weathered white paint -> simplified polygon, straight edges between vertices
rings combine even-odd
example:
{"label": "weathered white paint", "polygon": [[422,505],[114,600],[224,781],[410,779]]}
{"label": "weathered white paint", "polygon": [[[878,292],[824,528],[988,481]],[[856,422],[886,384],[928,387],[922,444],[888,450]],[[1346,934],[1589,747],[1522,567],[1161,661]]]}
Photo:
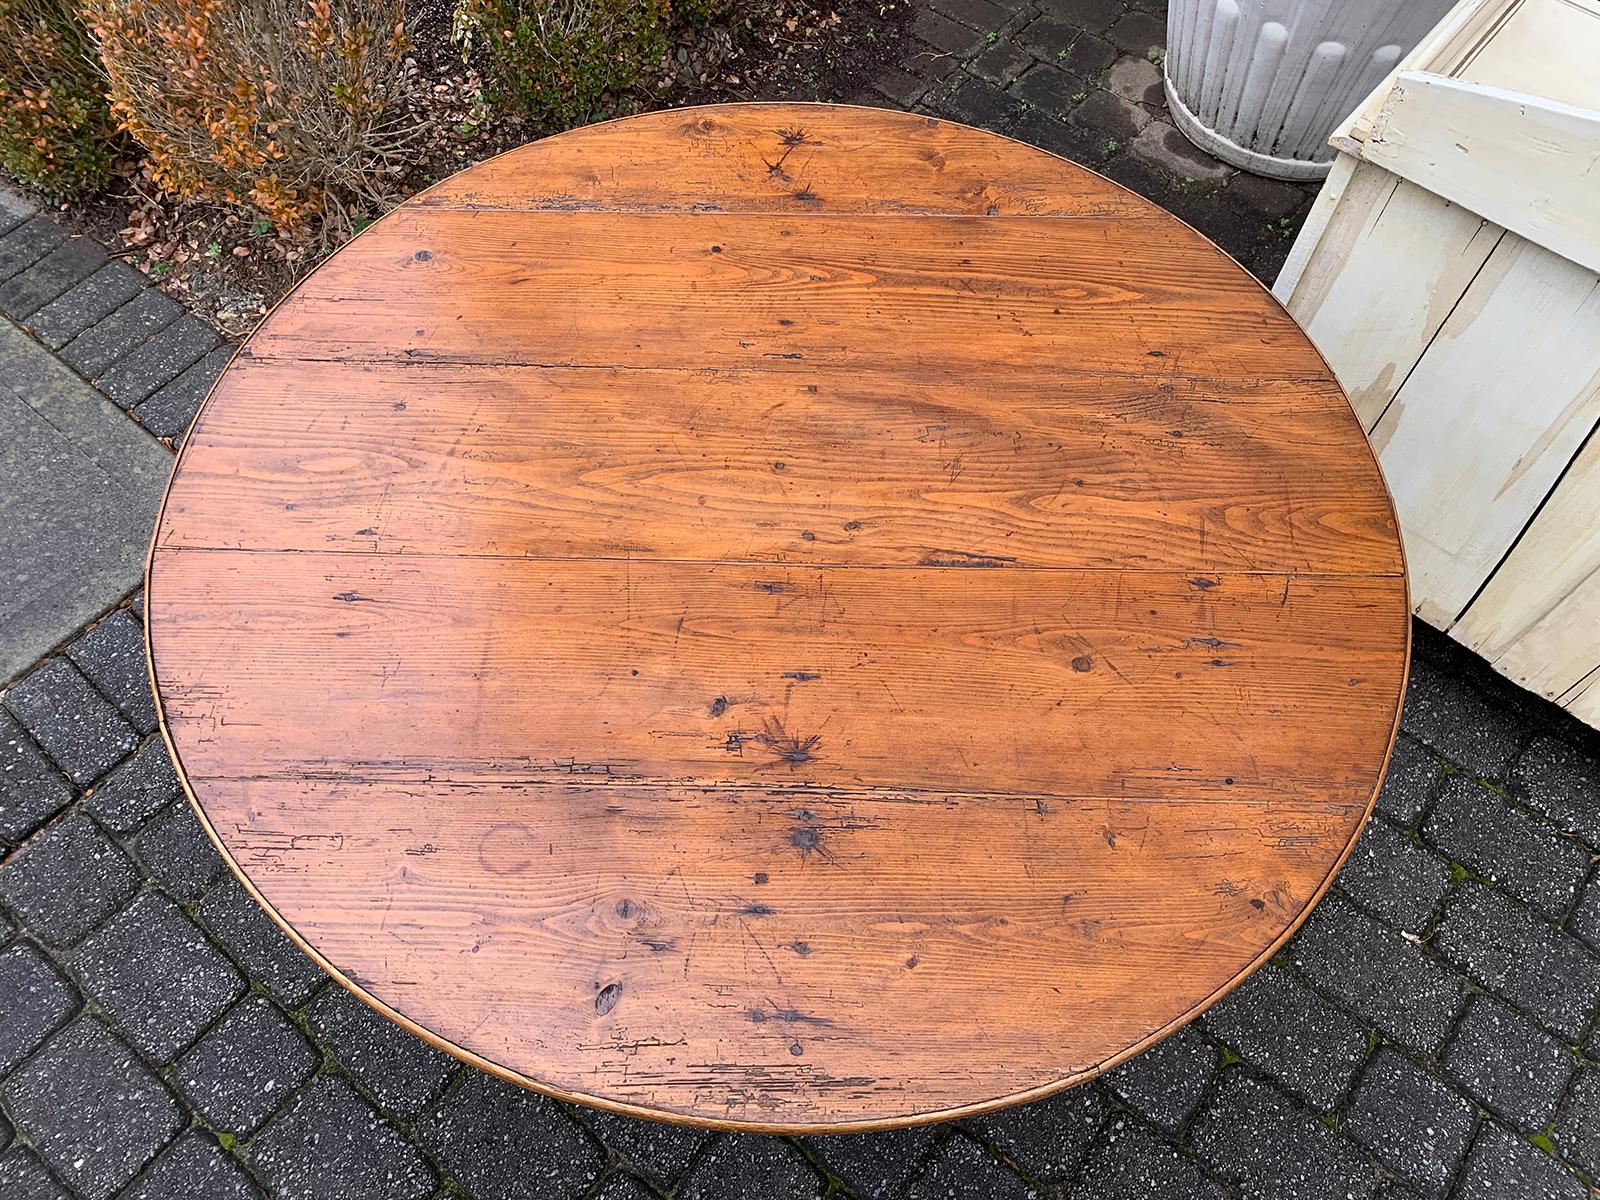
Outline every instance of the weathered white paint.
{"label": "weathered white paint", "polygon": [[[1510,553],[1450,633],[1493,663],[1506,656],[1519,640],[1600,571],[1600,435],[1592,435]],[[1600,662],[1600,622],[1598,618],[1588,636],[1581,639],[1589,651],[1570,655],[1579,673]]]}
{"label": "weathered white paint", "polygon": [[1341,117],[1397,64],[1403,54],[1445,14],[1450,0],[1169,0],[1167,53],[1164,68],[1168,105],[1180,129],[1210,154],[1248,170],[1281,178],[1311,179],[1326,176],[1333,156],[1326,140]]}
{"label": "weathered white paint", "polygon": [[1478,651],[1503,672],[1600,728],[1600,66],[1600,0],[1463,0],[1333,133],[1340,157],[1274,291],[1307,328],[1344,383],[1378,450],[1401,517],[1417,613]]}
{"label": "weathered white paint", "polygon": [[1523,687],[1554,701],[1581,684],[1589,672],[1589,665],[1600,659],[1600,572],[1587,577],[1493,661],[1496,668]]}
{"label": "weathered white paint", "polygon": [[1401,72],[1382,107],[1362,151],[1362,160],[1382,167],[1597,272],[1600,265],[1600,113],[1552,100],[1418,72]]}
{"label": "weathered white paint", "polygon": [[1363,162],[1356,166],[1286,304],[1331,361],[1365,430],[1371,431],[1501,237],[1503,229],[1380,168]]}
{"label": "weathered white paint", "polygon": [[1573,716],[1592,727],[1600,728],[1600,671],[1582,688],[1562,701],[1564,705]]}
{"label": "weathered white paint", "polygon": [[1581,109],[1600,110],[1600,74],[1591,55],[1600,19],[1600,0],[1521,0],[1507,7],[1490,35],[1455,48],[1451,59],[1428,69],[1447,77],[1535,96],[1546,96],[1553,80],[1560,83],[1559,100]]}
{"label": "weathered white paint", "polygon": [[1303,272],[1317,251],[1326,230],[1342,203],[1345,191],[1360,165],[1359,160],[1349,155],[1340,154],[1335,158],[1329,173],[1312,205],[1271,291],[1280,303],[1287,305],[1301,278]]}
{"label": "weathered white paint", "polygon": [[1422,618],[1448,629],[1488,577],[1600,417],[1600,283],[1591,272],[1513,234],[1504,235],[1372,431],[1404,527],[1414,602]]}

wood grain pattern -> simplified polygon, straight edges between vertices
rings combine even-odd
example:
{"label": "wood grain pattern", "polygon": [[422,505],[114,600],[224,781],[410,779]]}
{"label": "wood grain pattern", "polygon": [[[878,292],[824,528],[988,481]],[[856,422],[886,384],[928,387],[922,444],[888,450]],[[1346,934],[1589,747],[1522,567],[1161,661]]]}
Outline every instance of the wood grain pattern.
{"label": "wood grain pattern", "polygon": [[1101,178],[1021,145],[922,117],[827,106],[751,105],[651,115],[561,135],[464,173],[374,226],[309,278],[258,330],[213,393],[186,444],[152,547],[147,623],[165,730],[198,811],[251,891],[346,987],[451,1052],[528,1086],[620,1111],[729,1127],[810,1132],[892,1127],[1015,1103],[1088,1078],[1177,1027],[1233,986],[1293,931],[1347,853],[1380,781],[1403,689],[1409,626],[1403,562],[1384,485],[1349,405],[1308,341],[1264,291],[1196,234]]}

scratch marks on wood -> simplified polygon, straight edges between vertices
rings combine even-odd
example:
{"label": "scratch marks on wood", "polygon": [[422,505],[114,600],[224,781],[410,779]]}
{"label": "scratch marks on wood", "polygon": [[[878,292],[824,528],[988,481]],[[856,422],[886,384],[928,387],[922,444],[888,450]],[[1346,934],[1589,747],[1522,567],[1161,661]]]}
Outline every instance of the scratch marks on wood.
{"label": "scratch marks on wood", "polygon": [[793,770],[813,761],[822,741],[821,734],[795,735],[787,732],[781,719],[769,716],[759,732],[749,739],[775,756],[778,763],[786,764]]}

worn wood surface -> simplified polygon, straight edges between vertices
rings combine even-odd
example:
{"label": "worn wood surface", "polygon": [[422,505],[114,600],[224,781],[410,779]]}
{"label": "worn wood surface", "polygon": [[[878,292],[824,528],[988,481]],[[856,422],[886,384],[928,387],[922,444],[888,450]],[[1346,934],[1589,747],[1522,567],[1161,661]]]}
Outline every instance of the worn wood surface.
{"label": "worn wood surface", "polygon": [[993,1108],[1087,1079],[1191,1018],[1263,960],[1304,917],[1349,849],[1381,778],[1403,687],[1409,626],[1403,564],[1385,487],[1348,403],[1311,345],[1269,296],[1200,236],[1112,184],[1042,152],[941,121],[844,107],[747,105],[659,114],[558,136],[463,173],[376,225],[322,267],[261,326],[209,399],[181,457],[152,552],[148,597],[152,661],[167,733],[192,796],[233,867],[292,934],[369,1002],[468,1060],[547,1092],[644,1115],[753,1128],[817,1131],[885,1127]]}

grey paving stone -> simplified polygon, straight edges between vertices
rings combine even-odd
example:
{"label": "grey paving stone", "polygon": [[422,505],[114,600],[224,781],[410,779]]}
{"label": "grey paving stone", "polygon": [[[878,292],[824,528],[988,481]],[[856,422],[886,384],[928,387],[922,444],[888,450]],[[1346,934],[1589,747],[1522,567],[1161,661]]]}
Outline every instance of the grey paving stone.
{"label": "grey paving stone", "polygon": [[370,1092],[382,1107],[405,1120],[414,1117],[443,1087],[457,1065],[455,1060],[386,1018],[344,988],[335,985],[319,995],[307,1012],[308,1025],[340,1064]]}
{"label": "grey paving stone", "polygon": [[181,305],[153,287],[147,287],[114,311],[77,335],[60,349],[61,359],[86,378],[96,378],[118,359],[183,315]]}
{"label": "grey paving stone", "polygon": [[1357,1089],[1342,1128],[1350,1137],[1369,1148],[1381,1162],[1429,1196],[1443,1197],[1472,1140],[1477,1119],[1470,1103],[1444,1082],[1426,1073],[1390,1047],[1378,1051]]}
{"label": "grey paving stone", "polygon": [[1089,1145],[1108,1114],[1108,1105],[1096,1089],[1080,1086],[1042,1100],[977,1117],[963,1122],[972,1132],[1041,1185],[1067,1182],[1076,1172]]}
{"label": "grey paving stone", "polygon": [[257,1200],[262,1194],[235,1160],[221,1148],[213,1138],[199,1131],[191,1130],[173,1143],[119,1200]]}
{"label": "grey paving stone", "polygon": [[1478,997],[1471,1004],[1442,1059],[1442,1070],[1487,1109],[1531,1134],[1542,1130],[1554,1112],[1575,1065],[1567,1047],[1500,1002],[1488,997]]}
{"label": "grey paving stone", "polygon": [[1420,933],[1427,928],[1451,881],[1451,865],[1416,844],[1410,835],[1401,832],[1380,818],[1370,820],[1337,878],[1338,886],[1362,907],[1402,929]]}
{"label": "grey paving stone", "polygon": [[203,924],[255,981],[260,982],[274,999],[287,1007],[298,1007],[328,976],[279,929],[231,874],[223,876],[204,896],[199,912]]}
{"label": "grey paving stone", "polygon": [[977,76],[1000,87],[1007,87],[1025,70],[1035,65],[1033,57],[1008,39],[1001,39],[992,45],[988,45],[971,60],[968,69]]}
{"label": "grey paving stone", "polygon": [[1416,945],[1335,895],[1329,895],[1319,904],[1288,950],[1292,964],[1317,987],[1367,1018],[1393,1040],[1420,1053],[1431,1054],[1439,1047],[1462,1005],[1461,982]]}
{"label": "grey paving stone", "polygon": [[905,53],[899,63],[900,68],[930,85],[948,74],[952,66],[958,60],[948,52],[923,42],[908,39]]}
{"label": "grey paving stone", "polygon": [[1544,815],[1560,828],[1575,833],[1593,847],[1600,848],[1600,765],[1594,758],[1563,740],[1540,734],[1532,740],[1513,768],[1509,780],[1513,794]]}
{"label": "grey paving stone", "polygon": [[1286,1088],[1318,1109],[1329,1112],[1343,1099],[1368,1052],[1367,1031],[1317,995],[1286,970],[1270,964],[1259,970],[1203,1016],[1205,1027],[1248,1062],[1283,1084]]}
{"label": "grey paving stone", "polygon": [[31,315],[27,324],[36,337],[51,350],[58,349],[78,334],[128,301],[150,284],[140,272],[119,261],[111,260]]}
{"label": "grey paving stone", "polygon": [[1579,1071],[1562,1106],[1554,1129],[1553,1140],[1561,1154],[1592,1177],[1600,1176],[1600,1068],[1589,1065]]}
{"label": "grey paving stone", "polygon": [[128,721],[145,735],[157,728],[155,705],[147,668],[143,627],[127,609],[118,609],[95,625],[68,646],[67,655],[100,691],[116,705]]}
{"label": "grey paving stone", "polygon": [[1590,1200],[1593,1193],[1552,1158],[1525,1140],[1488,1122],[1478,1134],[1453,1196],[1458,1200]]}
{"label": "grey paving stone", "polygon": [[1227,178],[1232,172],[1231,168],[1194,147],[1180,131],[1165,121],[1157,120],[1139,133],[1130,146],[1131,154],[1179,179],[1216,182]]}
{"label": "grey paving stone", "polygon": [[1122,0],[1037,0],[1037,6],[1042,12],[1055,19],[1069,23],[1081,29],[1103,31],[1109,28],[1120,16],[1123,10]]}
{"label": "grey paving stone", "polygon": [[3,703],[11,714],[41,746],[47,755],[76,783],[85,786],[101,776],[137,746],[139,736],[115,708],[103,698],[69,661],[56,657],[34,671],[7,692]]}
{"label": "grey paving stone", "polygon": [[[1227,196],[1238,203],[1246,210],[1269,222],[1293,216],[1303,210],[1314,191],[1308,193],[1305,185],[1274,180],[1242,171],[1231,177],[1227,186]],[[1151,69],[1159,77],[1159,69],[1152,65]],[[1164,95],[1156,102],[1164,104]]]}
{"label": "grey paving stone", "polygon": [[1011,12],[989,0],[930,0],[929,7],[976,30],[986,33],[999,31],[1011,17]]}
{"label": "grey paving stone", "polygon": [[1093,166],[1099,164],[1107,154],[1106,140],[1096,132],[1083,126],[1070,124],[1036,110],[1024,112],[1011,131],[1012,136],[1076,163]]}
{"label": "grey paving stone", "polygon": [[1423,827],[1423,837],[1451,858],[1557,921],[1568,910],[1589,868],[1589,854],[1578,842],[1562,837],[1465,776],[1457,774],[1447,780]]}
{"label": "grey paving stone", "polygon": [[1186,1027],[1103,1076],[1106,1086],[1131,1108],[1169,1133],[1176,1133],[1193,1114],[1221,1062],[1221,1053],[1190,1027]]}
{"label": "grey paving stone", "polygon": [[0,951],[0,1041],[0,1074],[11,1071],[75,1014],[81,1003],[77,991],[41,950],[27,942],[19,940]]}
{"label": "grey paving stone", "polygon": [[8,714],[0,711],[0,839],[19,842],[67,805],[73,797],[73,790],[63,776]]}
{"label": "grey paving stone", "polygon": [[8,1115],[40,1156],[83,1200],[105,1200],[122,1187],[183,1128],[186,1118],[166,1088],[115,1035],[93,1018],[83,1018],[61,1032],[6,1082],[5,1103]]}
{"label": "grey paving stone", "polygon": [[8,679],[28,668],[136,587],[141,578],[158,504],[173,462],[170,452],[19,328],[0,317],[0,426],[8,434],[0,443],[0,477],[11,485],[0,489],[0,679]]}
{"label": "grey paving stone", "polygon": [[1046,14],[1032,21],[1015,35],[1015,40],[1042,61],[1060,66],[1065,60],[1073,43],[1083,32],[1083,27]]}
{"label": "grey paving stone", "polygon": [[181,794],[182,788],[163,741],[158,737],[149,740],[128,760],[121,764],[92,789],[84,806],[107,828],[118,834],[131,833]]}
{"label": "grey paving stone", "polygon": [[[956,1135],[944,1144],[906,1194],[909,1200],[950,1200],[957,1197],[982,1197],[986,1200],[1030,1200],[1035,1194],[1022,1179],[999,1163],[981,1146],[967,1137]],[[795,1191],[794,1196],[811,1194]],[[707,1193],[705,1200],[711,1200],[712,1193]]]}
{"label": "grey paving stone", "polygon": [[1085,32],[1076,36],[1064,57],[1057,53],[1055,60],[1068,72],[1093,82],[1106,71],[1118,56],[1118,51],[1110,42],[1092,33]]}
{"label": "grey paving stone", "polygon": [[554,1101],[474,1070],[440,1099],[415,1123],[416,1138],[441,1166],[473,1196],[512,1200],[551,1200],[577,1194],[598,1176],[603,1159],[591,1141]]}
{"label": "grey paving stone", "polygon": [[1402,735],[1396,739],[1385,779],[1376,802],[1377,811],[1400,825],[1415,826],[1436,784],[1444,775],[1443,763],[1423,745]]}
{"label": "grey paving stone", "polygon": [[1019,101],[1050,117],[1065,117],[1087,94],[1087,86],[1083,81],[1051,64],[1040,63],[1029,70],[1011,85],[1010,94]]}
{"label": "grey paving stone", "polygon": [[612,1174],[596,1196],[595,1200],[657,1200],[657,1195],[637,1179],[620,1171]]}
{"label": "grey paving stone", "polygon": [[1568,920],[1568,929],[1586,942],[1592,950],[1600,951],[1600,874],[1596,874],[1584,890],[1577,905]]}
{"label": "grey paving stone", "polygon": [[1107,73],[1105,84],[1107,90],[1127,101],[1158,110],[1165,104],[1161,70],[1145,56],[1125,55],[1114,63]]}
{"label": "grey paving stone", "polygon": [[[435,1176],[421,1154],[343,1080],[322,1076],[303,1092],[289,1109],[256,1138],[251,1147],[249,1164],[276,1200],[415,1200],[433,1195]],[[498,1131],[489,1130],[483,1136],[494,1138]]]}
{"label": "grey paving stone", "polygon": [[317,1070],[322,1059],[296,1026],[265,998],[253,993],[243,998],[177,1062],[172,1080],[180,1093],[213,1129],[240,1136],[251,1134]]}
{"label": "grey paving stone", "polygon": [[662,1190],[670,1190],[683,1175],[696,1153],[710,1136],[703,1131],[634,1118],[576,1105],[568,1110],[608,1148],[625,1169],[649,1181]]}
{"label": "grey paving stone", "polygon": [[0,234],[7,233],[38,212],[38,205],[21,190],[7,183],[0,182]]}
{"label": "grey paving stone", "polygon": [[917,1128],[841,1137],[819,1137],[806,1140],[807,1149],[862,1200],[885,1200],[901,1194],[907,1181],[919,1174],[938,1135],[934,1127],[922,1126]]}
{"label": "grey paving stone", "polygon": [[1600,960],[1588,952],[1576,938],[1551,927],[1510,899],[1469,879],[1446,903],[1444,913],[1433,940],[1434,947],[1480,985],[1506,999],[1550,1029],[1573,1041],[1581,1037],[1600,994]]}
{"label": "grey paving stone", "polygon": [[15,1147],[0,1158],[0,1195],[9,1200],[73,1200],[71,1195],[48,1171],[31,1151],[22,1147]]}
{"label": "grey paving stone", "polygon": [[1189,1143],[1197,1155],[1222,1177],[1239,1185],[1249,1200],[1364,1200],[1375,1192],[1379,1175],[1352,1144],[1270,1085],[1233,1070],[1225,1074],[1223,1086],[1190,1126]]}
{"label": "grey paving stone", "polygon": [[65,233],[49,214],[40,213],[27,219],[0,237],[0,280],[9,280],[42,258],[65,240]]}
{"label": "grey paving stone", "polygon": [[161,388],[138,406],[135,412],[141,423],[155,436],[177,440],[186,433],[211,387],[220,376],[232,357],[235,348],[231,345],[222,345],[210,351],[176,378]]}
{"label": "grey paving stone", "polygon": [[946,54],[963,57],[977,50],[983,43],[983,34],[930,9],[921,9],[916,13],[910,30],[915,37]]}
{"label": "grey paving stone", "polygon": [[1164,49],[1166,38],[1165,22],[1149,14],[1134,12],[1122,16],[1107,32],[1107,39],[1119,49],[1128,54],[1145,58],[1152,52]]}
{"label": "grey paving stone", "polygon": [[86,278],[106,263],[106,255],[97,243],[87,237],[73,236],[67,238],[35,263],[0,285],[0,309],[17,320],[25,320],[44,305],[57,298],[70,287]]}
{"label": "grey paving stone", "polygon": [[29,842],[0,869],[0,897],[26,930],[46,945],[57,949],[76,943],[132,895],[138,884],[137,872],[124,853],[81,812],[71,813]]}
{"label": "grey paving stone", "polygon": [[227,869],[188,802],[171,805],[149,821],[131,844],[134,856],[149,877],[169,895],[184,903],[192,903]]}
{"label": "grey paving stone", "polygon": [[1144,128],[1151,123],[1151,116],[1138,105],[1100,89],[1096,88],[1089,91],[1086,97],[1071,113],[1069,121],[1092,130],[1106,139],[1122,144],[1129,143]]}
{"label": "grey paving stone", "polygon": [[187,313],[120,357],[95,379],[96,386],[124,410],[136,406],[197,362],[218,343],[214,329]]}
{"label": "grey paving stone", "polygon": [[922,103],[926,110],[940,116],[980,128],[997,131],[1007,130],[1021,113],[1016,101],[994,85],[962,72],[956,72],[929,90]]}
{"label": "grey paving stone", "polygon": [[872,85],[875,90],[901,108],[909,109],[915,105],[924,93],[928,85],[927,81],[912,73],[897,67],[889,66],[880,69],[873,79]]}
{"label": "grey paving stone", "polygon": [[1522,726],[1522,716],[1495,703],[1474,688],[1425,659],[1414,656],[1402,717],[1402,729],[1447,757],[1486,778],[1502,778],[1517,752]]}
{"label": "grey paving stone", "polygon": [[70,966],[84,988],[128,1038],[149,1060],[168,1063],[226,1010],[247,984],[230,963],[172,901],[156,892],[144,894],[87,939],[72,955]]}
{"label": "grey paving stone", "polygon": [[774,1200],[811,1200],[824,1194],[826,1184],[797,1149],[783,1139],[749,1135],[725,1135],[718,1138],[698,1160],[693,1170],[676,1193],[677,1200],[721,1200],[725,1197],[744,1196],[770,1197]]}
{"label": "grey paving stone", "polygon": [[1119,1119],[1113,1122],[1107,1136],[1092,1149],[1082,1175],[1068,1195],[1070,1200],[1134,1200],[1137,1196],[1153,1200],[1223,1200],[1225,1193],[1193,1162],[1133,1123]]}

